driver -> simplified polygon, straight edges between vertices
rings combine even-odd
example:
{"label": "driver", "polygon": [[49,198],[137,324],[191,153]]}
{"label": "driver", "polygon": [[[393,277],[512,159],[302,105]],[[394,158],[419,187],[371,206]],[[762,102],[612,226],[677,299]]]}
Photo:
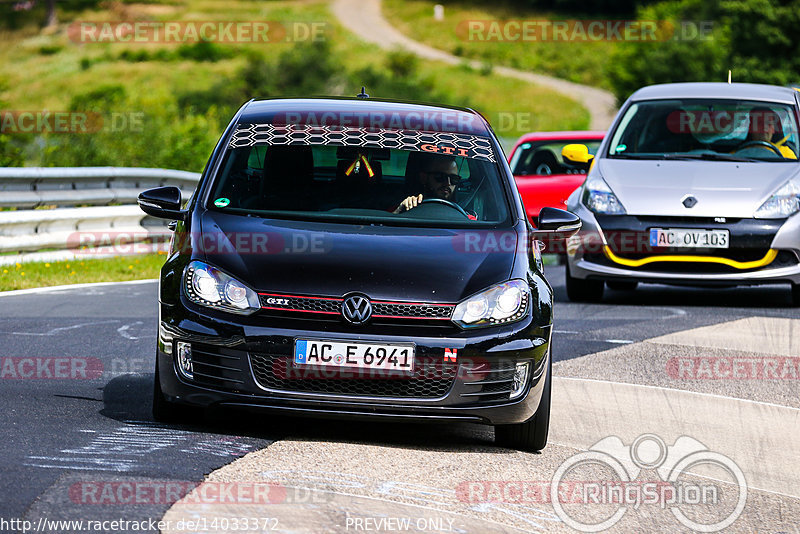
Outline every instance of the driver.
{"label": "driver", "polygon": [[[767,143],[776,147],[779,151],[781,156],[787,159],[797,159],[796,155],[789,147],[784,145],[786,139],[783,135],[783,130],[779,115],[774,111],[767,107],[755,107],[750,112],[750,122],[747,142],[759,141]],[[778,139],[772,140],[778,133]],[[772,150],[765,147],[761,147],[765,150]]]}
{"label": "driver", "polygon": [[436,154],[427,154],[416,177],[416,190],[422,192],[406,197],[394,211],[394,213],[401,213],[416,207],[425,199],[436,198],[453,202],[455,187],[461,179],[458,173],[458,167],[454,157]]}

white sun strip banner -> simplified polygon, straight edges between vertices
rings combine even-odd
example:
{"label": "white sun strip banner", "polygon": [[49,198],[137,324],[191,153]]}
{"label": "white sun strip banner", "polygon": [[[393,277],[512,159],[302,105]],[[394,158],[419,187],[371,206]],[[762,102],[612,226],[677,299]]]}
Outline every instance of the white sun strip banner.
{"label": "white sun strip banner", "polygon": [[229,144],[230,149],[260,145],[325,145],[396,149],[459,156],[495,162],[495,155],[490,139],[485,137],[456,133],[443,132],[328,126],[256,124],[244,124],[236,127]]}

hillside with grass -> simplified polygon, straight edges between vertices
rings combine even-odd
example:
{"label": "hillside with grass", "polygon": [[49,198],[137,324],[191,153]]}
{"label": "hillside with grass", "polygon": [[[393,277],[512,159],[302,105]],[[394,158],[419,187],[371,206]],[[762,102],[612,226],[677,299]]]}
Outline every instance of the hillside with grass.
{"label": "hillside with grass", "polygon": [[[587,85],[608,89],[612,86],[607,74],[609,60],[619,43],[610,40],[548,39],[548,32],[541,31],[524,34],[520,31],[505,31],[504,24],[510,21],[531,22],[569,19],[601,19],[606,15],[600,16],[583,12],[554,12],[530,3],[508,0],[491,1],[479,0],[461,0],[444,3],[444,19],[434,20],[434,6],[443,2],[436,0],[382,0],[383,15],[397,28],[414,39],[461,57],[548,75]],[[475,21],[482,30],[470,33],[468,24]],[[500,32],[490,32],[488,22],[496,22]],[[613,18],[621,18],[618,13]]]}
{"label": "hillside with grass", "polygon": [[[0,139],[0,165],[86,166],[99,165],[162,167],[201,171],[224,126],[238,107],[249,98],[322,95],[355,95],[363,84],[374,97],[407,99],[473,107],[489,118],[502,138],[511,139],[530,130],[582,129],[588,125],[589,113],[569,97],[544,88],[494,75],[491,70],[424,62],[402,51],[382,51],[363,43],[336,24],[325,0],[255,2],[251,1],[190,0],[149,3],[103,3],[81,0],[82,9],[59,9],[57,26],[42,30],[34,20],[20,21],[0,32],[0,108],[7,110],[36,110],[90,112],[105,118],[102,130],[86,134],[1,132]],[[152,43],[76,41],[70,28],[82,21],[274,21],[287,29],[285,37],[275,42],[216,42]],[[293,37],[292,28],[313,24],[322,28],[321,39]],[[113,117],[122,118],[122,126],[111,128]]]}
{"label": "hillside with grass", "polygon": [[[765,84],[800,86],[800,57],[797,44],[800,40],[800,4],[794,0],[636,0],[583,2],[576,0],[382,0],[384,16],[397,28],[414,39],[461,57],[553,76],[612,91],[620,104],[634,91],[646,85],[675,82],[724,81],[730,69],[734,81]],[[600,32],[602,38],[594,40],[589,32],[568,32],[557,37],[552,24],[560,23],[586,30],[593,23],[610,29],[614,22],[630,23],[632,27],[649,28],[653,31],[624,33]],[[435,4],[444,4],[444,16],[441,21],[434,18]],[[534,29],[523,35],[521,24]]]}

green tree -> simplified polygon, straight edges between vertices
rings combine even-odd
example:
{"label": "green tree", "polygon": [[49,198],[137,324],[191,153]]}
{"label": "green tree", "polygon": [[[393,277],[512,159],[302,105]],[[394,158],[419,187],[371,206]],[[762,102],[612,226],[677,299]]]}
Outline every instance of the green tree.
{"label": "green tree", "polygon": [[784,85],[798,81],[800,70],[800,3],[795,0],[731,0],[723,3],[723,17],[727,20],[731,37],[729,41],[729,57],[734,79],[738,81],[758,82]]}
{"label": "green tree", "polygon": [[[620,45],[611,60],[608,75],[618,99],[623,100],[638,88],[651,84],[690,81],[724,81],[730,68],[734,81],[783,85],[797,81],[800,70],[800,4],[795,0],[673,0],[644,8],[639,11],[638,18],[644,20],[668,21],[676,31],[668,40],[657,42],[627,42]],[[705,35],[693,35],[691,29],[697,29],[710,24],[712,30]]]}

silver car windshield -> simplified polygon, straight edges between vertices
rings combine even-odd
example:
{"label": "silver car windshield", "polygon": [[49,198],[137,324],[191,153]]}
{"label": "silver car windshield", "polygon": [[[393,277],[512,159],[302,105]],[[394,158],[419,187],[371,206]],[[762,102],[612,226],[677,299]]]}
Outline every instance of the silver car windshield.
{"label": "silver car windshield", "polygon": [[699,160],[796,162],[799,151],[797,119],[793,106],[780,103],[723,99],[666,99],[633,103],[627,110],[612,136],[607,157],[622,159],[695,159]]}

